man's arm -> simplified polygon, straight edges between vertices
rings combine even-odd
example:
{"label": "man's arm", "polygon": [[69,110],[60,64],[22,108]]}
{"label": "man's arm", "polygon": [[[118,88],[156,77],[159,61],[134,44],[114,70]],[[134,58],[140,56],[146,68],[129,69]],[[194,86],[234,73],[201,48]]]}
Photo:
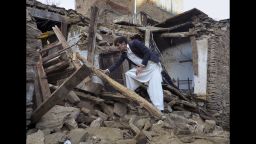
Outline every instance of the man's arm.
{"label": "man's arm", "polygon": [[146,47],[143,43],[138,40],[134,40],[134,46],[140,49],[140,51],[142,51],[144,55],[142,62],[142,66],[146,66],[150,57],[150,52],[149,48]]}
{"label": "man's arm", "polygon": [[106,68],[106,73],[108,71],[110,73],[120,66],[125,59],[126,57],[126,53],[122,53],[122,54],[117,62],[116,62],[107,69]]}

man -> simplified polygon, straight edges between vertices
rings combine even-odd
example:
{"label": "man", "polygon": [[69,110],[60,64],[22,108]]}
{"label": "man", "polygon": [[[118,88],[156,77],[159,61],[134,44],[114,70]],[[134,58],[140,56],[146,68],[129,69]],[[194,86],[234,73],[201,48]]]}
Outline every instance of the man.
{"label": "man", "polygon": [[102,71],[105,73],[110,73],[113,71],[122,64],[122,62],[126,59],[131,63],[135,65],[136,67],[131,69],[125,73],[126,81],[126,85],[128,89],[134,90],[138,88],[141,82],[142,83],[148,83],[148,86],[147,91],[152,102],[155,107],[162,111],[164,110],[163,94],[162,83],[162,77],[161,73],[162,69],[160,62],[160,60],[156,53],[153,52],[146,47],[143,43],[138,40],[135,39],[128,43],[128,41],[125,37],[121,36],[122,37],[119,37],[114,40],[114,44],[120,52],[122,52],[121,56],[118,61],[111,66],[107,69]]}

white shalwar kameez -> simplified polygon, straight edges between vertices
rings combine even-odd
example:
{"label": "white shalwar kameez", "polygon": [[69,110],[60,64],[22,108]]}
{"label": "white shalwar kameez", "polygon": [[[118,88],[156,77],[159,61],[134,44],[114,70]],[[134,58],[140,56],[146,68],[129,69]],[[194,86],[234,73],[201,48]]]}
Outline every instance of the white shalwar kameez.
{"label": "white shalwar kameez", "polygon": [[[147,91],[152,102],[154,106],[160,110],[164,110],[163,97],[163,91],[161,81],[162,83],[162,78],[161,74],[162,68],[160,63],[155,63],[149,60],[147,66],[143,69],[141,73],[136,76],[136,68],[133,68],[125,73],[126,81],[126,85],[128,89],[134,90],[139,87],[140,83],[139,82],[143,83],[147,83],[148,81],[148,86]],[[142,59],[136,56],[130,49],[129,45],[127,45],[127,54],[128,58],[136,64],[139,65],[142,63]]]}

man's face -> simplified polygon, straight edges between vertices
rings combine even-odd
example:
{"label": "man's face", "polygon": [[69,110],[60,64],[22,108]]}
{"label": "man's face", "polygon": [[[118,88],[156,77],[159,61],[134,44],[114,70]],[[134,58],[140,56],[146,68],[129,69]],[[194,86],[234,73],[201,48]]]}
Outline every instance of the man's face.
{"label": "man's face", "polygon": [[117,43],[116,45],[117,49],[121,52],[123,52],[127,50],[127,45],[124,41],[123,43]]}

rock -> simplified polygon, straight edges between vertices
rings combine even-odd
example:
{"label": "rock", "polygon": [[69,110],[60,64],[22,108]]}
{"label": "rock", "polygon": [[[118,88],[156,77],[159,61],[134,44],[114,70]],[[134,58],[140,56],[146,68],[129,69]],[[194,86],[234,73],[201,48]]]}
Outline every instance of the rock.
{"label": "rock", "polygon": [[102,125],[103,121],[104,120],[100,117],[99,116],[96,120],[92,121],[92,124],[91,122],[90,127],[100,127]]}
{"label": "rock", "polygon": [[114,113],[117,114],[117,115],[122,117],[123,116],[127,113],[127,106],[125,104],[121,103],[115,103],[114,106]]}
{"label": "rock", "polygon": [[136,144],[136,140],[132,139],[125,139],[123,140],[119,140],[114,143],[116,144]]}
{"label": "rock", "polygon": [[198,123],[195,121],[191,119],[189,119],[183,116],[172,113],[170,114],[169,114],[167,118],[171,125],[172,128],[174,123],[175,133],[176,134],[180,135],[187,134],[191,134],[195,132],[197,127],[198,127]]}
{"label": "rock", "polygon": [[173,112],[173,108],[172,110],[171,105],[167,105],[167,109],[170,113]]}
{"label": "rock", "polygon": [[203,131],[205,133],[209,133],[213,132],[214,128],[215,130],[216,122],[213,120],[205,120],[205,125]]}
{"label": "rock", "polygon": [[45,128],[47,129],[44,129],[42,130],[45,136],[50,134],[54,131],[51,129]]}
{"label": "rock", "polygon": [[88,126],[82,123],[81,123],[77,126],[80,128],[87,128]]}
{"label": "rock", "polygon": [[114,114],[114,110],[113,106],[105,104],[106,103],[102,103],[101,105],[100,103],[101,109],[102,107],[103,112],[109,116],[112,116]]}
{"label": "rock", "polygon": [[176,123],[191,124],[197,124],[196,121],[193,120],[180,115],[174,114],[174,111],[172,114],[171,112],[168,116],[168,118],[172,120]]}
{"label": "rock", "polygon": [[81,111],[85,114],[88,115],[90,112],[90,110],[84,107],[82,109],[81,107]]}
{"label": "rock", "polygon": [[96,33],[96,40],[98,41],[102,41],[103,39],[103,37],[98,33]]}
{"label": "rock", "polygon": [[104,121],[103,123],[106,127],[117,128],[125,129],[126,127],[126,129],[129,128],[128,124],[127,123],[123,123],[112,121]]}
{"label": "rock", "polygon": [[27,135],[31,135],[29,134],[35,133],[39,130],[34,128],[32,129],[27,130],[26,136]]}
{"label": "rock", "polygon": [[204,102],[198,102],[197,104],[202,107],[204,106]]}
{"label": "rock", "polygon": [[174,111],[173,114],[176,114],[182,116],[186,118],[191,118],[192,114],[191,112],[187,111]]}
{"label": "rock", "polygon": [[64,123],[66,127],[70,130],[78,128],[78,126],[74,118],[72,117],[68,117],[65,121]]}
{"label": "rock", "polygon": [[91,110],[95,109],[94,108],[94,106],[95,104],[89,101],[84,101],[82,100],[76,105],[80,108],[85,108]]}
{"label": "rock", "polygon": [[109,116],[104,113],[98,110],[95,110],[95,111],[99,117],[100,117],[104,120],[107,120],[108,117]]}
{"label": "rock", "polygon": [[106,27],[101,26],[97,29],[99,29],[100,33],[105,34],[107,34],[112,33],[112,29],[111,31],[110,29]]}
{"label": "rock", "polygon": [[143,119],[139,119],[139,120],[135,122],[135,124],[140,130],[143,129],[144,129],[144,130],[149,128],[150,127],[151,127],[150,119],[146,118],[148,119],[144,118]]}
{"label": "rock", "polygon": [[28,121],[31,117],[33,110],[32,108],[26,108],[26,118]]}
{"label": "rock", "polygon": [[63,125],[67,117],[71,117],[75,119],[76,119],[79,114],[80,110],[76,108],[72,107],[67,107],[55,105],[55,106],[46,113],[39,121],[36,125],[36,128],[40,129],[44,129],[48,128],[51,129],[58,129],[62,128]]}
{"label": "rock", "polygon": [[77,119],[76,118],[77,123],[82,123],[89,124],[96,119],[97,118],[95,118],[91,116],[87,116],[82,113],[80,113]]}
{"label": "rock", "polygon": [[67,97],[67,99],[70,103],[75,104],[79,103],[80,102],[80,98],[78,97],[74,91],[70,91]]}
{"label": "rock", "polygon": [[79,114],[76,120],[78,124],[83,123],[86,121],[86,118],[84,113],[79,113]]}
{"label": "rock", "polygon": [[29,135],[27,135],[26,144],[44,144],[44,138],[45,140],[44,135],[44,133],[40,130],[39,130],[35,133],[33,133]]}
{"label": "rock", "polygon": [[45,144],[56,144],[63,143],[65,140],[67,136],[64,134],[60,132],[56,132],[58,133],[49,134],[45,136]]}
{"label": "rock", "polygon": [[108,42],[106,41],[100,41],[99,44],[99,46],[107,46],[108,44]]}
{"label": "rock", "polygon": [[123,131],[119,129],[115,128],[101,127],[97,128],[89,127],[84,130],[87,131],[89,135],[89,136],[93,137],[94,136],[101,139],[101,141],[106,140],[110,142],[108,143],[114,143],[119,140],[122,140],[123,138]]}
{"label": "rock", "polygon": [[76,129],[71,130],[69,134],[68,133],[68,137],[69,137],[72,144],[80,144],[78,143],[86,140],[86,137],[88,132],[84,129],[78,128]]}

